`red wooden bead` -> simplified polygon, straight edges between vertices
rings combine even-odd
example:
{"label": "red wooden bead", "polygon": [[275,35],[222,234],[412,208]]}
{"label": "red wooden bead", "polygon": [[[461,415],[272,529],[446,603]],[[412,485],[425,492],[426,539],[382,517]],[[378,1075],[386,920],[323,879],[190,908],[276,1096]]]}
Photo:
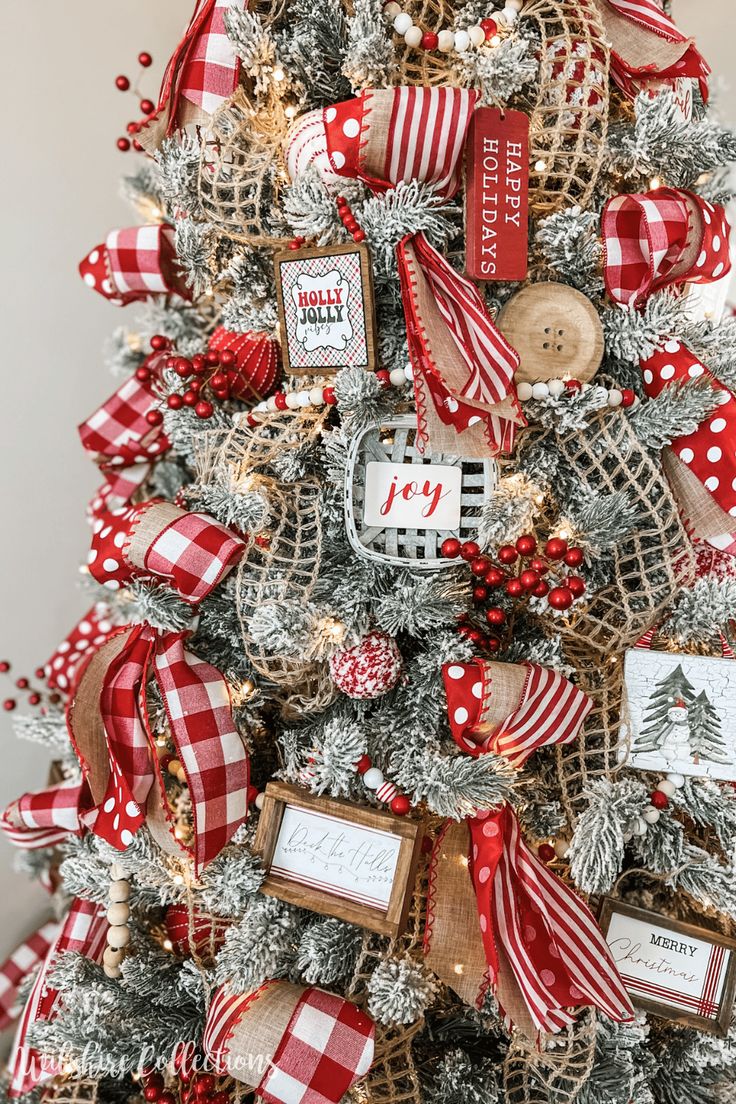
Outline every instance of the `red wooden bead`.
{"label": "red wooden bead", "polygon": [[182,396],[176,392],[167,397],[167,406],[169,409],[176,410],[181,409],[184,401]]}
{"label": "red wooden bead", "polygon": [[473,588],[472,594],[474,601],[481,602],[486,600],[488,596],[488,588],[482,585],[478,585]]}
{"label": "red wooden bead", "polygon": [[570,576],[566,578],[564,585],[572,592],[575,597],[579,597],[585,593],[586,587],[585,581],[578,576]]}
{"label": "red wooden bead", "polygon": [[336,196],[336,204],[338,208],[342,208],[348,206],[348,201],[346,197],[342,195]]}
{"label": "red wooden bead", "polygon": [[486,619],[488,623],[495,626],[499,626],[504,624],[506,620],[506,615],[504,610],[499,607],[491,607],[486,612]]}
{"label": "red wooden bead", "polygon": [[130,87],[130,81],[128,77],[120,73],[115,79],[115,84],[117,88],[122,91],[127,91]]}
{"label": "red wooden bead", "polygon": [[498,32],[498,27],[496,21],[490,18],[485,18],[481,20],[479,25],[484,32],[486,41],[490,41]]}
{"label": "red wooden bead", "polygon": [[506,579],[505,573],[493,565],[487,573],[484,580],[487,585],[492,588],[496,588],[502,585]]}
{"label": "red wooden bead", "polygon": [[323,393],[324,400],[327,405],[335,405],[337,401],[334,390],[332,386],[324,388]]}
{"label": "red wooden bead", "polygon": [[448,538],[441,544],[441,553],[444,558],[455,558],[460,555],[461,547],[461,542],[456,538]]}
{"label": "red wooden bead", "polygon": [[567,542],[560,538],[551,538],[545,543],[544,551],[546,556],[553,560],[558,560],[563,558],[568,549]]}
{"label": "red wooden bead", "polygon": [[485,576],[492,566],[492,564],[489,558],[484,556],[480,556],[470,562],[470,569],[473,574],[480,577]]}
{"label": "red wooden bead", "polygon": [[520,580],[516,578],[509,579],[505,586],[505,590],[508,595],[512,597],[518,597],[523,593],[524,587]]}
{"label": "red wooden bead", "polygon": [[574,600],[574,596],[571,590],[566,587],[555,587],[550,591],[547,599],[549,604],[553,609],[560,610],[566,610],[571,606]]}
{"label": "red wooden bead", "polygon": [[273,396],[275,405],[277,410],[282,411],[286,409],[286,396],[284,392],[278,391]]}
{"label": "red wooden bead", "polygon": [[660,810],[667,808],[669,804],[669,800],[666,794],[658,790],[654,790],[650,796],[650,803],[656,808]]}
{"label": "red wooden bead", "polygon": [[411,810],[411,804],[409,798],[405,795],[399,793],[390,803],[390,809],[395,815],[402,816],[406,815]]}
{"label": "red wooden bead", "polygon": [[569,549],[564,556],[564,563],[570,567],[579,567],[584,561],[584,554],[581,548],[575,547]]}
{"label": "red wooden bead", "polygon": [[353,232],[352,233],[352,240],[356,242],[361,242],[365,240],[366,236],[365,231],[360,228]]}
{"label": "red wooden bead", "polygon": [[357,772],[362,775],[372,766],[372,760],[366,753],[357,761],[356,768]]}
{"label": "red wooden bead", "polygon": [[515,545],[517,552],[524,557],[532,555],[536,551],[537,545],[536,539],[529,533],[518,538]]}
{"label": "red wooden bead", "polygon": [[540,580],[531,592],[536,597],[541,598],[546,596],[550,590],[549,585],[544,580]]}
{"label": "red wooden bead", "polygon": [[388,389],[391,385],[390,380],[390,373],[385,369],[379,369],[375,374],[377,379],[378,379],[384,389]]}
{"label": "red wooden bead", "polygon": [[554,847],[547,843],[541,843],[538,848],[537,853],[540,860],[545,863],[550,863],[555,859],[556,855]]}
{"label": "red wooden bead", "polygon": [[301,248],[301,244],[294,239],[288,242],[288,249],[295,251]]}
{"label": "red wooden bead", "polygon": [[150,343],[152,350],[157,351],[162,351],[169,347],[170,341],[166,336],[159,334],[151,336]]}
{"label": "red wooden bead", "polygon": [[480,547],[476,542],[468,541],[462,544],[460,551],[460,555],[464,560],[469,561],[477,558],[480,553]]}
{"label": "red wooden bead", "polygon": [[622,407],[631,407],[634,403],[636,399],[636,395],[634,391],[630,389],[622,389],[621,393],[622,397]]}
{"label": "red wooden bead", "polygon": [[513,564],[518,558],[519,554],[514,546],[510,545],[502,545],[498,551],[498,559],[500,563],[507,565]]}
{"label": "red wooden bead", "polygon": [[138,56],[138,61],[140,65],[147,68],[151,66],[153,60],[151,54],[146,51],[142,51]]}
{"label": "red wooden bead", "polygon": [[421,47],[426,50],[437,50],[439,40],[437,34],[433,32],[425,32],[422,37],[421,42]]}
{"label": "red wooden bead", "polygon": [[214,409],[212,403],[206,400],[200,400],[195,407],[195,413],[198,418],[205,420],[211,417]]}
{"label": "red wooden bead", "polygon": [[565,381],[565,386],[567,390],[574,393],[582,390],[582,383],[580,380],[573,379]]}
{"label": "red wooden bead", "polygon": [[146,415],[146,419],[149,424],[153,426],[159,426],[163,421],[163,415],[160,410],[154,408],[148,411]]}
{"label": "red wooden bead", "polygon": [[5,711],[11,711],[15,709],[18,703],[13,699],[9,698],[3,702],[3,707]]}
{"label": "red wooden bead", "polygon": [[140,108],[141,112],[145,115],[149,115],[155,111],[155,105],[149,98],[145,98],[140,101]]}
{"label": "red wooden bead", "polygon": [[121,152],[125,152],[130,150],[131,144],[130,139],[123,137],[118,138],[116,143],[117,147]]}

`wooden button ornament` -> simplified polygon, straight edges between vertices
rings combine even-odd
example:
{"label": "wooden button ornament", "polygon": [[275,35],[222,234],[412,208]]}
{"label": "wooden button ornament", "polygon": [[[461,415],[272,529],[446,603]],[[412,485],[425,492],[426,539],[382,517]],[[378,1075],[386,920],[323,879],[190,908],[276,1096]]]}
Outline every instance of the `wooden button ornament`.
{"label": "wooden button ornament", "polygon": [[589,299],[579,291],[563,284],[544,282],[527,286],[511,298],[501,311],[497,320],[498,327],[520,356],[520,365],[515,374],[515,381],[535,383],[552,379],[571,379],[588,382],[600,366],[604,348],[603,332],[599,316]]}

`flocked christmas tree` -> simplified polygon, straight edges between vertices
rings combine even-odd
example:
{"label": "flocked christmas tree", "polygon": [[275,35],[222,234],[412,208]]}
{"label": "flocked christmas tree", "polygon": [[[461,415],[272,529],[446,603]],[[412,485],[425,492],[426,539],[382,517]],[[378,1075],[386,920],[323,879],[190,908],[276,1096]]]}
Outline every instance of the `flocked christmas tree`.
{"label": "flocked christmas tree", "polygon": [[693,702],[688,714],[689,740],[689,750],[696,763],[702,759],[718,763],[728,763],[729,757],[721,729],[721,719],[704,689],[697,696]]}
{"label": "flocked christmas tree", "polygon": [[[617,760],[625,651],[656,626],[658,647],[710,654],[736,614],[736,369],[736,322],[723,317],[729,230],[724,211],[736,141],[708,105],[708,66],[656,0],[468,0],[201,1],[166,71],[159,105],[119,143],[139,158],[123,181],[137,224],[113,232],[81,262],[84,281],[126,311],[107,351],[117,390],[79,429],[105,480],[90,506],[89,611],[47,664],[39,711],[18,719],[18,734],[46,744],[55,765],[51,786],[13,802],[1,821],[25,868],[51,890],[60,929],[42,928],[3,969],[2,1022],[19,1021],[6,1084],[11,1097],[42,1093],[47,1100],[227,1104],[255,1091],[266,1101],[364,1101],[368,1104],[696,1104],[733,1099],[734,1038],[633,1009],[592,913],[602,894],[730,934],[736,923],[736,797],[730,784],[633,772]],[[700,755],[721,755],[716,724],[706,702],[677,690],[699,715]],[[673,725],[668,687],[652,723]]]}

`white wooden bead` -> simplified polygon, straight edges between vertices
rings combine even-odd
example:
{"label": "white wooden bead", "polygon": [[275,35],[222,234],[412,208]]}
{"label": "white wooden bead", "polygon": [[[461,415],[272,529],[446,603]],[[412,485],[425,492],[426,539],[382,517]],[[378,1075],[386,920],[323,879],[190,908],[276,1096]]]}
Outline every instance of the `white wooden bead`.
{"label": "white wooden bead", "polygon": [[511,9],[517,12],[517,13],[521,11],[523,6],[523,0],[506,0],[504,7],[506,9]]}
{"label": "white wooden bead", "polygon": [[454,47],[457,52],[463,52],[467,50],[470,44],[470,39],[467,31],[464,30],[460,30],[454,33]]}
{"label": "white wooden bead", "polygon": [[647,831],[647,823],[640,815],[636,820],[633,826],[634,835],[641,836],[645,835]]}
{"label": "white wooden bead", "polygon": [[438,39],[438,49],[443,52],[451,52],[454,48],[454,33],[449,30],[443,30],[439,32]]}
{"label": "white wooden bead", "polygon": [[614,408],[622,405],[623,397],[622,393],[619,389],[613,388],[608,391],[607,406]]}
{"label": "white wooden bead", "polygon": [[423,33],[420,27],[413,25],[406,31],[403,37],[407,46],[411,48],[415,48],[420,47]]}
{"label": "white wooden bead", "polygon": [[503,14],[509,26],[512,26],[515,22],[517,18],[517,11],[513,8],[507,5],[503,9],[502,15]]}
{"label": "white wooden bead", "polygon": [[265,412],[269,409],[266,401],[261,401],[253,408],[254,412]]}
{"label": "white wooden bead", "polygon": [[389,377],[391,384],[396,387],[403,386],[406,382],[406,378],[403,367],[391,370]]}
{"label": "white wooden bead", "polygon": [[315,386],[309,391],[309,396],[311,404],[316,406],[324,404],[323,388]]}
{"label": "white wooden bead", "polygon": [[109,928],[106,935],[106,939],[108,946],[116,949],[125,947],[129,943],[130,937],[130,929],[125,925],[117,925]]}
{"label": "white wooden bead", "polygon": [[556,398],[559,397],[564,393],[566,389],[564,381],[560,379],[552,379],[547,382],[548,391],[550,395]]}
{"label": "white wooden bead", "polygon": [[267,411],[271,412],[275,412],[278,410],[275,398],[272,396],[267,399],[266,403],[266,407]]}
{"label": "white wooden bead", "polygon": [[414,376],[413,371],[411,364],[407,364],[403,370],[406,380],[413,381]]}
{"label": "white wooden bead", "polygon": [[290,392],[286,394],[285,401],[286,405],[289,410],[296,410],[299,406],[299,401],[297,396],[295,392]]}
{"label": "white wooden bead", "polygon": [[555,855],[560,859],[566,858],[570,849],[570,841],[566,839],[556,839],[554,845]]}
{"label": "white wooden bead", "polygon": [[[126,873],[124,867],[118,862],[113,862],[110,868],[110,876],[112,880],[126,879]],[[165,754],[165,749],[162,750]]]}
{"label": "white wooden bead", "polygon": [[410,15],[404,12],[400,12],[395,17],[393,23],[393,27],[397,34],[403,37],[412,26],[413,21]]}
{"label": "white wooden bead", "polygon": [[130,893],[130,885],[128,881],[124,879],[120,879],[112,882],[108,892],[109,901],[113,903],[125,902],[129,899]]}
{"label": "white wooden bead", "polygon": [[656,789],[664,794],[670,799],[676,791],[676,787],[672,781],[668,778],[667,778],[660,781],[657,785]]}
{"label": "white wooden bead", "polygon": [[257,809],[260,810],[263,808],[265,801],[265,793],[259,793],[256,797],[254,803]]}
{"label": "white wooden bead", "polygon": [[106,916],[108,923],[112,926],[118,926],[127,923],[130,916],[130,908],[128,904],[124,902],[111,904],[107,911]]}
{"label": "white wooden bead", "polygon": [[108,966],[113,967],[117,967],[124,958],[124,951],[121,949],[117,949],[107,946],[104,951],[103,956],[103,963]]}
{"label": "white wooden bead", "polygon": [[517,394],[520,401],[525,402],[532,398],[533,389],[531,384],[527,382],[522,382],[517,385]]}
{"label": "white wooden bead", "polygon": [[111,979],[118,980],[122,975],[122,970],[118,967],[112,967],[105,964],[103,966],[103,970],[106,976]]}
{"label": "white wooden bead", "polygon": [[383,8],[383,13],[386,19],[392,22],[395,20],[396,16],[401,13],[401,6],[394,0],[390,0]]}
{"label": "white wooden bead", "polygon": [[685,784],[685,776],[678,773],[669,773],[667,776],[667,780],[677,789],[683,788]]}
{"label": "white wooden bead", "polygon": [[371,790],[376,790],[384,783],[384,777],[380,769],[371,766],[362,776],[363,781],[366,787]]}
{"label": "white wooden bead", "polygon": [[543,381],[539,381],[532,385],[532,397],[537,400],[543,399],[549,396],[549,388],[547,383]]}
{"label": "white wooden bead", "polygon": [[469,27],[468,32],[471,44],[476,47],[481,46],[485,40],[485,31],[478,25]]}
{"label": "white wooden bead", "polygon": [[643,819],[650,825],[657,823],[660,818],[660,811],[654,807],[646,809],[643,815]]}
{"label": "white wooden bead", "polygon": [[306,408],[312,405],[309,391],[297,392],[297,396],[299,407]]}

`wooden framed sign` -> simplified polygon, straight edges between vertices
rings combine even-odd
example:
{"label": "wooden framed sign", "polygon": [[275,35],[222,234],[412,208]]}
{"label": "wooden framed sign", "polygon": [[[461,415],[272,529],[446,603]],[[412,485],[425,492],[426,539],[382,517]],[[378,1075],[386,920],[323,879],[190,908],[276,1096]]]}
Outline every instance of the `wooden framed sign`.
{"label": "wooden framed sign", "polygon": [[268,783],[253,848],[269,871],[260,891],[327,916],[333,916],[391,937],[399,935],[406,923],[423,835],[421,823],[396,817],[385,811],[358,806],[346,801],[312,795],[300,787],[282,783]]}
{"label": "wooden framed sign", "polygon": [[725,1036],[729,1029],[736,985],[736,941],[704,928],[674,920],[606,897],[602,904],[599,922],[624,984],[635,1004],[650,1013],[701,1030]]}
{"label": "wooden framed sign", "polygon": [[293,374],[332,373],[345,366],[358,366],[373,370],[376,366],[376,338],[372,270],[369,250],[362,242],[336,247],[287,250],[275,254],[274,263],[285,372]]}
{"label": "wooden framed sign", "polygon": [[627,721],[621,727],[621,756],[632,768],[650,771],[667,771],[736,782],[736,661],[727,658],[675,654],[643,648],[635,649],[626,652],[624,668]]}

